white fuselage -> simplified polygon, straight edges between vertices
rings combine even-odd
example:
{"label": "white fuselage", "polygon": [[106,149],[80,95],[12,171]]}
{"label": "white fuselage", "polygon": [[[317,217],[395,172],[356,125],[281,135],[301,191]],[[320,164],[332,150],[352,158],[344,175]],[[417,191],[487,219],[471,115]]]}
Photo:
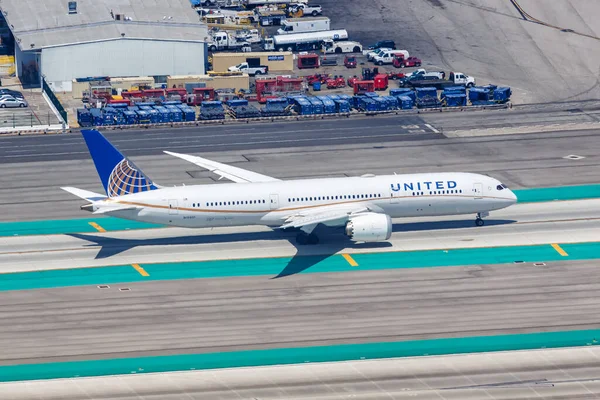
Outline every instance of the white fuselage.
{"label": "white fuselage", "polygon": [[166,188],[108,199],[104,202],[136,206],[138,210],[124,210],[111,214],[118,217],[153,223],[190,228],[254,225],[281,226],[287,217],[327,206],[363,205],[373,212],[386,214],[393,218],[404,217],[455,215],[481,213],[504,208],[516,202],[516,196],[507,188],[500,189],[501,183],[495,179],[482,175],[467,173],[431,173],[421,174],[374,176],[277,181],[261,183],[240,183],[186,186]]}

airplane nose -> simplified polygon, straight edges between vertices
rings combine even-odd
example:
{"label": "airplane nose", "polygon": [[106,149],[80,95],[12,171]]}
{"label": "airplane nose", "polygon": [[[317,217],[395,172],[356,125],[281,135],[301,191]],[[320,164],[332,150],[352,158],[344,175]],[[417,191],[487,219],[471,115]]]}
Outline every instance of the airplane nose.
{"label": "airplane nose", "polygon": [[509,200],[510,200],[512,204],[516,203],[518,199],[517,198],[516,194],[512,191],[510,191]]}

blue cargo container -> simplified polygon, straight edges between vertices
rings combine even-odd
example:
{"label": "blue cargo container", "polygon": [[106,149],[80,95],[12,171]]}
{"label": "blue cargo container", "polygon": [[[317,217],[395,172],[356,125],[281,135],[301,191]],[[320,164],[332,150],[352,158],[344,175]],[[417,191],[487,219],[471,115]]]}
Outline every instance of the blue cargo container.
{"label": "blue cargo container", "polygon": [[184,118],[184,119],[186,122],[195,121],[196,119],[196,114],[195,110],[191,107],[187,106],[181,108]]}
{"label": "blue cargo container", "polygon": [[313,81],[312,88],[313,86],[313,91],[321,91],[321,87],[322,85],[320,81],[315,81],[314,83]]}
{"label": "blue cargo container", "polygon": [[141,110],[136,111],[136,112],[138,119],[138,123],[141,124],[150,124],[151,122],[150,115],[148,111],[139,109]]}
{"label": "blue cargo container", "polygon": [[158,110],[154,109],[149,109],[151,110],[146,110],[148,113],[150,118],[150,122],[153,124],[161,123],[162,121],[162,116],[160,112]]}
{"label": "blue cargo container", "polygon": [[413,108],[414,104],[414,100],[413,98],[409,96],[404,95],[402,96],[398,96],[398,100],[400,104],[400,108],[404,110],[411,109]]}
{"label": "blue cargo container", "polygon": [[369,112],[375,112],[379,111],[379,103],[374,100],[375,99],[367,96],[357,96],[357,104],[356,108],[362,111]]}
{"label": "blue cargo container", "polygon": [[110,106],[116,109],[125,109],[129,106],[125,103],[111,103]]}
{"label": "blue cargo container", "polygon": [[171,101],[166,101],[162,102],[162,105],[165,106],[177,106],[182,104],[181,101],[173,100],[169,100]]}
{"label": "blue cargo container", "polygon": [[336,101],[334,100],[339,100],[342,98],[339,95],[335,94],[331,94],[327,95],[328,99],[329,97],[330,99]]}
{"label": "blue cargo container", "polygon": [[424,87],[422,88],[416,88],[416,98],[419,99],[427,97],[433,97],[437,98],[437,89],[434,87]]}
{"label": "blue cargo container", "polygon": [[327,96],[317,96],[317,97],[323,104],[324,109],[324,113],[328,114],[332,114],[336,112],[336,108],[335,104],[333,100]]}
{"label": "blue cargo container", "polygon": [[179,108],[175,105],[169,104],[165,106],[171,113],[172,118],[172,122],[183,122],[183,113],[180,108]]}
{"label": "blue cargo container", "polygon": [[371,98],[377,105],[378,112],[379,111],[387,111],[388,109],[388,104],[386,100],[382,97],[373,97]]}
{"label": "blue cargo container", "polygon": [[388,110],[397,110],[399,107],[398,99],[394,96],[383,96],[382,98],[386,101]]}
{"label": "blue cargo container", "polygon": [[247,106],[248,104],[248,100],[244,99],[231,99],[226,101],[226,104],[231,107],[243,106]]}
{"label": "blue cargo container", "polygon": [[165,123],[172,122],[171,111],[166,108],[167,107],[159,106],[155,106],[153,110],[157,112],[159,116],[158,118],[160,123]]}
{"label": "blue cargo container", "polygon": [[413,89],[409,88],[392,88],[394,89],[390,89],[389,95],[396,97],[401,96],[408,96],[414,99],[415,95]]}
{"label": "blue cargo container", "polygon": [[125,121],[125,123],[129,125],[137,124],[138,118],[138,116],[136,112],[135,111],[125,110],[124,109],[123,114]]}
{"label": "blue cargo container", "polygon": [[511,95],[512,93],[510,88],[508,87],[498,87],[494,89],[493,94],[494,101],[498,103],[505,103],[510,100]]}
{"label": "blue cargo container", "polygon": [[457,94],[447,94],[444,99],[445,101],[445,105],[448,107],[461,107],[466,106],[467,102],[467,99],[466,94],[455,93]]}
{"label": "blue cargo container", "polygon": [[316,114],[323,114],[324,112],[324,106],[323,104],[318,98],[314,97],[307,97],[307,98],[311,103],[313,107],[313,113]]}
{"label": "blue cargo container", "polygon": [[466,88],[463,86],[451,86],[453,87],[448,87],[444,88],[442,95],[442,97],[443,99],[445,95],[452,94],[465,94],[466,96]]}
{"label": "blue cargo container", "polygon": [[97,108],[93,108],[89,110],[91,117],[91,119],[93,126],[103,126],[104,124],[104,120],[103,115],[101,110]]}
{"label": "blue cargo container", "polygon": [[307,97],[299,96],[295,96],[297,97],[293,97],[294,103],[294,107],[299,114],[304,115],[311,115],[315,114],[314,111],[312,103],[309,101]]}
{"label": "blue cargo container", "polygon": [[91,114],[89,110],[84,108],[79,108],[81,109],[77,109],[77,116],[78,124],[82,127],[88,127],[93,126],[93,119]]}
{"label": "blue cargo container", "polygon": [[336,112],[339,113],[349,113],[350,111],[350,105],[348,101],[344,100],[336,99],[334,102],[336,106]]}
{"label": "blue cargo container", "polygon": [[366,92],[364,95],[368,97],[373,97],[371,98],[379,97],[379,95],[375,92]]}
{"label": "blue cargo container", "polygon": [[149,107],[151,108],[155,106],[157,104],[153,102],[140,102],[135,104],[142,109],[142,107]]}

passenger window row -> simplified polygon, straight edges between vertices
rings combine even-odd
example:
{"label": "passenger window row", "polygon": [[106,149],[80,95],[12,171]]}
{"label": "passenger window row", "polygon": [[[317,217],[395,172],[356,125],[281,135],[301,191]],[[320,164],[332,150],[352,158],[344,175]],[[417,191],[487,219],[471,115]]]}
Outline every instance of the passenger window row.
{"label": "passenger window row", "polygon": [[[243,200],[242,201],[238,201],[216,202],[208,202],[206,203],[206,207],[210,207],[227,206],[235,205],[256,204],[263,204],[267,202],[264,200]],[[200,203],[193,203],[191,207],[196,208],[200,207]]]}
{"label": "passenger window row", "polygon": [[[462,190],[443,190],[441,191],[429,191],[429,195],[452,194],[457,194],[462,193]],[[412,196],[422,196],[426,193],[424,192],[412,192]]]}
{"label": "passenger window row", "polygon": [[380,198],[383,196],[380,194],[360,194],[358,195],[348,195],[326,196],[300,197],[301,198],[288,198],[288,202],[300,202],[313,201],[336,200],[359,199],[369,199]]}

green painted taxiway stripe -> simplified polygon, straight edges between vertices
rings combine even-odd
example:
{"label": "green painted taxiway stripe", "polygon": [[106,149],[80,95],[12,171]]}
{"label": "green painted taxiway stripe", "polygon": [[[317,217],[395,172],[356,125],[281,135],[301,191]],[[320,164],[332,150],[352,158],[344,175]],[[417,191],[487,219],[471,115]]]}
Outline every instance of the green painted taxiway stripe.
{"label": "green painted taxiway stripe", "polygon": [[53,270],[0,274],[0,291],[21,290],[75,286],[80,286],[167,280],[215,278],[247,276],[258,276],[283,277],[300,273],[323,273],[415,268],[443,267],[488,264],[511,264],[517,262],[545,262],[571,260],[584,260],[600,258],[600,242],[560,244],[563,254],[557,251],[553,244],[522,246],[393,252],[352,254],[357,266],[350,265],[342,255],[322,256],[300,256],[292,258],[262,258],[172,263],[154,263],[129,265]]}
{"label": "green painted taxiway stripe", "polygon": [[[44,220],[20,222],[0,222],[0,237],[28,235],[40,235],[103,232],[156,228],[165,227],[162,225],[123,220],[111,217],[99,217],[97,218],[69,219],[65,220]],[[600,198],[600,184],[595,185],[588,185],[529,189],[513,190],[518,198],[519,203],[536,202],[543,202],[559,200],[578,200],[594,198]]]}
{"label": "green painted taxiway stripe", "polygon": [[247,350],[231,352],[177,355],[52,363],[0,366],[0,382],[48,379],[100,376],[194,370],[298,364],[313,362],[332,362],[371,359],[424,356],[550,348],[590,346],[597,345],[600,338],[600,330],[586,330],[582,331],[572,331],[452,338],[398,342],[387,342],[259,350]]}
{"label": "green painted taxiway stripe", "polygon": [[140,229],[147,229],[161,227],[163,225],[152,224],[125,220],[109,217],[100,217],[96,218],[75,219],[57,220],[41,220],[21,222],[0,222],[0,237],[30,235],[44,235],[57,234],[80,233],[97,233],[102,230],[98,229],[99,227],[106,231],[116,231]]}
{"label": "green painted taxiway stripe", "polygon": [[579,200],[595,198],[600,198],[600,184],[594,184],[592,185],[566,186],[558,187],[513,190],[517,197],[519,203],[538,202],[543,202],[573,200]]}

